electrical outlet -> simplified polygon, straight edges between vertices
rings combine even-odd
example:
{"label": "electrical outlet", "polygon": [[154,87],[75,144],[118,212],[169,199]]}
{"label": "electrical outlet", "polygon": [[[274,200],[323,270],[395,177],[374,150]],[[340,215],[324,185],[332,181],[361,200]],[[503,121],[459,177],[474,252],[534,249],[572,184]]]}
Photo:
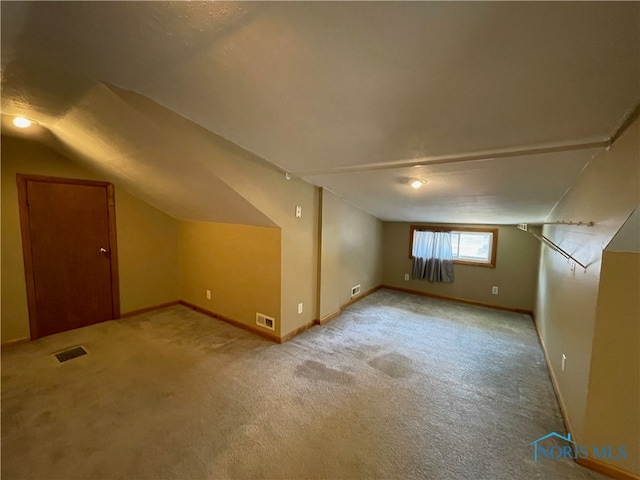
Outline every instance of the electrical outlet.
{"label": "electrical outlet", "polygon": [[566,363],[567,358],[565,354],[562,354],[561,369],[563,373],[565,371]]}
{"label": "electrical outlet", "polygon": [[404,279],[405,281],[409,281],[410,277],[409,274],[404,274]]}
{"label": "electrical outlet", "polygon": [[491,293],[495,295],[497,295],[499,291],[499,290],[498,286],[492,286],[492,290]]}
{"label": "electrical outlet", "polygon": [[207,300],[211,300],[211,291],[207,289],[206,292],[206,296]]}
{"label": "electrical outlet", "polygon": [[302,314],[303,312],[303,303],[299,303],[298,306],[298,314]]}
{"label": "electrical outlet", "polygon": [[300,206],[296,206],[295,216],[298,218],[301,218],[302,214],[302,207]]}

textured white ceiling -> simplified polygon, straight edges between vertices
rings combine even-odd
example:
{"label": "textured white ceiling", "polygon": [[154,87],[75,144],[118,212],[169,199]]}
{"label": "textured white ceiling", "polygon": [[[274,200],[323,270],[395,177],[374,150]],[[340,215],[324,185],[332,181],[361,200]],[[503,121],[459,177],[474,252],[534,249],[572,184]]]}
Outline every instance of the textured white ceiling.
{"label": "textured white ceiling", "polygon": [[[565,192],[567,187],[597,150],[578,151],[535,156],[502,158],[460,163],[431,165],[318,176],[310,177],[310,181],[324,185],[331,190],[339,192],[351,190],[350,200],[357,205],[374,206],[376,216],[382,220],[397,221],[425,221],[448,223],[454,218],[461,223],[491,223],[488,218],[498,218],[500,223],[517,224],[526,219],[542,220]],[[409,187],[411,178],[425,179],[429,182],[418,190]],[[384,201],[380,201],[379,194],[381,190],[385,192]]]}
{"label": "textured white ceiling", "polygon": [[[328,188],[370,213],[388,220],[502,223],[541,221],[591,158],[594,149],[422,167],[430,183],[419,191],[408,190],[397,178],[411,174],[410,165],[443,158],[538,147],[570,145],[606,140],[640,99],[640,2],[605,2],[471,2],[2,2],[2,113],[27,114],[55,132],[65,126],[64,142],[72,147],[94,137],[102,139],[105,149],[129,152],[131,159],[122,175],[131,189],[152,190],[151,196],[181,190],[177,184],[155,189],[140,184],[146,176],[135,173],[154,170],[153,136],[134,128],[125,132],[114,124],[126,109],[100,107],[103,119],[91,127],[83,123],[85,117],[75,115],[80,105],[88,112],[95,107],[88,99],[104,81],[141,94],[287,170]],[[156,200],[181,217],[205,219],[212,198],[195,193],[185,207],[178,196]],[[168,174],[164,181],[177,183],[202,174],[195,159],[182,158],[175,178]],[[97,127],[121,134],[98,134]]]}

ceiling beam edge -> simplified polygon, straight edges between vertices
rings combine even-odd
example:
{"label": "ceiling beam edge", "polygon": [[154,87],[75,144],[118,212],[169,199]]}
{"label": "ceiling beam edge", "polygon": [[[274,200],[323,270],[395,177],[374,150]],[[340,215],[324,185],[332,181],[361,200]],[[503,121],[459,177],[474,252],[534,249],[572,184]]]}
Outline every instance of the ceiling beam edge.
{"label": "ceiling beam edge", "polygon": [[620,125],[610,139],[610,144],[613,144],[639,117],[640,119],[640,102],[625,116]]}
{"label": "ceiling beam edge", "polygon": [[601,148],[608,148],[612,143],[612,138],[601,141],[527,148],[515,149],[505,149],[456,155],[450,155],[381,163],[342,167],[320,170],[299,171],[291,172],[301,177],[361,172],[431,165],[446,164],[488,160],[500,158],[535,155]]}

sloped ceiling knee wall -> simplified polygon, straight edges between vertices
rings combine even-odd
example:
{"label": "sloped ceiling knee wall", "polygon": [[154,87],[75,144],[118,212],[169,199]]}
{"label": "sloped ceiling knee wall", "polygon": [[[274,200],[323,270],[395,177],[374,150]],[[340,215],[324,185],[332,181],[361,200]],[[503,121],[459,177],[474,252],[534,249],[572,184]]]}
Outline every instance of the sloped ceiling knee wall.
{"label": "sloped ceiling knee wall", "polygon": [[234,188],[231,172],[236,172],[246,163],[258,165],[261,161],[223,139],[144,97],[100,82],[84,94],[50,129],[60,142],[53,146],[90,167],[149,203],[178,219],[264,226],[276,226],[275,222]]}

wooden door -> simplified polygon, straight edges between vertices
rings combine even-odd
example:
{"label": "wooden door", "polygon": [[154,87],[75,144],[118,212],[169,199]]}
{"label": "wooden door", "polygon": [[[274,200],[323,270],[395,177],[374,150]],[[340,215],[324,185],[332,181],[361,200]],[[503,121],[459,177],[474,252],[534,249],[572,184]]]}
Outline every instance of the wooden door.
{"label": "wooden door", "polygon": [[85,326],[119,317],[119,312],[115,225],[115,211],[112,184],[101,182],[18,175],[18,185],[31,335],[33,339]]}

